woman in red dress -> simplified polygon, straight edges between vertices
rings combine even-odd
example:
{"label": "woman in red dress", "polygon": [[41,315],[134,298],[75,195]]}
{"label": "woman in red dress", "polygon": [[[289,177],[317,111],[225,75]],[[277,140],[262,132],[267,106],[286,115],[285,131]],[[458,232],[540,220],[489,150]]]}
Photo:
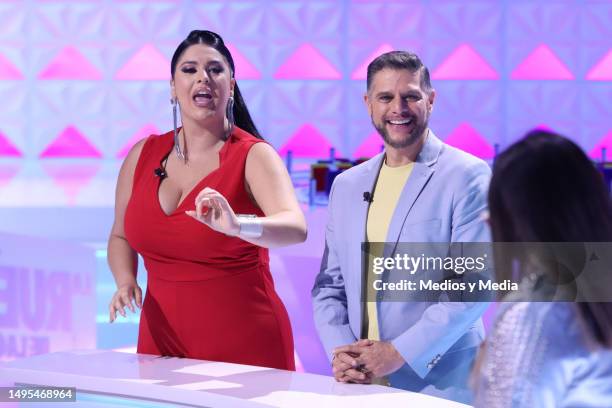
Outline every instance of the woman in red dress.
{"label": "woman in red dress", "polygon": [[[108,245],[109,264],[118,288],[110,303],[110,321],[114,321],[118,312],[125,317],[125,307],[135,311],[134,303],[142,308],[137,351],[142,353],[230,362],[294,370],[292,331],[287,313],[275,290],[269,269],[268,248],[303,242],[306,237],[306,223],[282,161],[272,147],[262,140],[251,118],[235,81],[233,60],[222,39],[211,31],[193,31],[177,48],[171,62],[171,92],[175,118],[174,130],[161,136],[153,135],[135,145],[126,157],[119,174],[116,196],[115,219]],[[136,281],[137,252],[143,256],[148,275],[147,291],[143,304],[141,290]],[[176,106],[180,108],[182,127],[176,127]]]}

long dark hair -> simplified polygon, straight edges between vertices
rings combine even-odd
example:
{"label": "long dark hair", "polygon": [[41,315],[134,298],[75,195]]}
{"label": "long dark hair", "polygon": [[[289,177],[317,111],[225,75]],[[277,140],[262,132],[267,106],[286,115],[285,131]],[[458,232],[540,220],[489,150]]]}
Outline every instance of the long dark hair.
{"label": "long dark hair", "polygon": [[[235,74],[235,68],[233,59],[228,49],[219,35],[211,31],[205,30],[194,30],[189,33],[186,39],[181,42],[174,53],[171,62],[171,74],[173,79],[174,77],[177,63],[184,51],[190,46],[196,44],[205,44],[217,50],[225,58],[231,69],[231,77],[234,78]],[[235,124],[242,129],[248,132],[258,138],[263,139],[252,119],[247,107],[242,96],[237,83],[234,85],[234,105],[233,109]]]}
{"label": "long dark hair", "polygon": [[[612,208],[610,198],[602,176],[579,146],[563,136],[545,130],[534,130],[502,153],[495,160],[488,196],[492,237],[497,242],[612,242]],[[612,347],[612,303],[590,302],[580,302],[578,308],[589,329],[600,344]],[[497,279],[510,279],[511,270],[504,268],[496,269]]]}

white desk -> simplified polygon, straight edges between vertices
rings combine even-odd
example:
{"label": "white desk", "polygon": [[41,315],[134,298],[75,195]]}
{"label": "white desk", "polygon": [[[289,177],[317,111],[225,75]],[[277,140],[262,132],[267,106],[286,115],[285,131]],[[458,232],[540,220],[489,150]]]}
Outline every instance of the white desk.
{"label": "white desk", "polygon": [[468,408],[464,405],[416,393],[375,385],[340,384],[331,377],[251,366],[187,359],[172,358],[98,350],[86,351],[61,352],[42,355],[0,364],[0,381],[7,383],[20,383],[77,388],[77,403],[65,403],[65,406],[101,406],[99,402],[87,404],[79,401],[79,394],[96,395],[102,398],[118,398],[130,401],[130,406],[167,406],[165,404],[203,407],[306,407],[311,408],[340,407],[395,407]]}

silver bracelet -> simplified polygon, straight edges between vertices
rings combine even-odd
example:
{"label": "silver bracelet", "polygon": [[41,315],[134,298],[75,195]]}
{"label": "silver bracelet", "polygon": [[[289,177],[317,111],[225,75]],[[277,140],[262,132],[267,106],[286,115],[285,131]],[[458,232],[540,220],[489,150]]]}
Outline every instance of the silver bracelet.
{"label": "silver bracelet", "polygon": [[263,232],[263,225],[260,218],[255,215],[251,214],[246,215],[244,214],[237,215],[239,226],[239,231],[238,236],[248,238],[258,238],[262,236]]}

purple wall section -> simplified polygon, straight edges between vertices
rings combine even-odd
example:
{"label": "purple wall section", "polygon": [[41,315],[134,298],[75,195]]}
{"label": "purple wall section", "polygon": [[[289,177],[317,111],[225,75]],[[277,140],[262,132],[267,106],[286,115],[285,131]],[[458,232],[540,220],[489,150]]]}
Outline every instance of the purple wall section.
{"label": "purple wall section", "polygon": [[318,154],[303,136],[305,129],[347,157],[357,153],[373,129],[361,103],[366,65],[377,53],[394,49],[415,50],[430,68],[438,95],[438,105],[433,118],[434,128],[442,138],[482,156],[490,156],[494,145],[506,146],[531,127],[545,125],[572,136],[588,151],[609,145],[612,84],[612,3],[608,1],[433,1],[269,1],[246,2],[196,1],[43,1],[39,2],[3,1],[0,8],[0,94],[9,104],[0,111],[0,156],[31,159],[55,157],[87,157],[115,159],[144,127],[167,130],[171,124],[168,100],[169,59],[176,45],[193,28],[207,28],[221,33],[236,56],[237,77],[263,134],[281,151],[286,144],[307,155]]}

